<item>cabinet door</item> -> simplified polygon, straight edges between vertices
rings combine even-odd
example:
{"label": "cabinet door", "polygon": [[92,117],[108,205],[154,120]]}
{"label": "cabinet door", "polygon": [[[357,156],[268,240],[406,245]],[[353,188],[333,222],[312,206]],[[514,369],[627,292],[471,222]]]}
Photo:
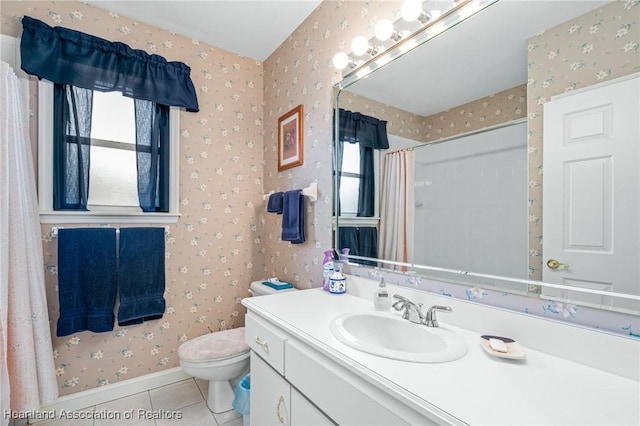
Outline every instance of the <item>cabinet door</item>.
{"label": "cabinet door", "polygon": [[288,382],[274,370],[261,358],[252,351],[251,354],[251,378],[250,401],[250,418],[251,426],[256,426],[263,425],[267,426],[280,425],[291,425],[290,418],[290,386]]}
{"label": "cabinet door", "polygon": [[294,426],[334,426],[334,423],[327,417],[316,407],[300,393],[296,390],[292,388],[291,391],[291,424]]}

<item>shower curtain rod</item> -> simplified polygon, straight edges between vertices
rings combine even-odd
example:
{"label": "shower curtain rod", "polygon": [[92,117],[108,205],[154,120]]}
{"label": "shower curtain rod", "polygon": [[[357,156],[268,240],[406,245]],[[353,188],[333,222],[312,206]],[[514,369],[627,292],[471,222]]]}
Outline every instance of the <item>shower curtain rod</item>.
{"label": "shower curtain rod", "polygon": [[454,135],[444,138],[432,141],[433,142],[426,142],[416,146],[412,147],[412,148],[416,149],[430,146],[470,136],[502,128],[508,127],[526,122],[527,118],[518,119],[476,130],[456,135]]}

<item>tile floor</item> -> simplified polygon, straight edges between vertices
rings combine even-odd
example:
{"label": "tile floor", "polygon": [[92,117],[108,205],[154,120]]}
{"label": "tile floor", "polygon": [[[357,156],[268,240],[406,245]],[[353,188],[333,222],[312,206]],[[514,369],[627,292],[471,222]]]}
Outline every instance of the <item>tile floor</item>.
{"label": "tile floor", "polygon": [[[92,411],[108,413],[120,413],[120,419],[109,420],[99,419],[85,419],[71,420],[67,418],[44,422],[39,422],[35,425],[50,426],[102,426],[106,425],[149,426],[176,426],[180,425],[191,426],[243,426],[243,418],[240,414],[232,410],[221,414],[215,414],[209,411],[206,404],[208,389],[208,381],[196,379],[188,379],[179,382],[94,406],[79,410],[83,412]],[[133,412],[133,419],[124,419],[124,412]],[[165,418],[148,418],[163,413]],[[171,418],[171,412],[182,418]],[[142,415],[138,414],[142,411]]]}

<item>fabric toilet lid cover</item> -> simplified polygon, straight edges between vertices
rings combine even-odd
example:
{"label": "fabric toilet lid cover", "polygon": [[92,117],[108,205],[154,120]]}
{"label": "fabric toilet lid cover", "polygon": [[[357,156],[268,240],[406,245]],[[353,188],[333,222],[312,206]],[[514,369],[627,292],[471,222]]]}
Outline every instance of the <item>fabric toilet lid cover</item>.
{"label": "fabric toilet lid cover", "polygon": [[220,331],[207,334],[200,336],[182,344],[178,349],[178,355],[180,359],[193,362],[203,362],[228,358],[248,352],[250,348],[245,342],[245,330],[243,326],[238,328]]}

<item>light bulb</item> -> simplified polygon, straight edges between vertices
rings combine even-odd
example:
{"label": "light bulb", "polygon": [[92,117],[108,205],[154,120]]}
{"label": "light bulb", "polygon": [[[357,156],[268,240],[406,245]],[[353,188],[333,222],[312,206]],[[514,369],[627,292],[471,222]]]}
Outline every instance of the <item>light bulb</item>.
{"label": "light bulb", "polygon": [[375,34],[376,38],[382,41],[388,40],[394,32],[393,24],[388,19],[382,19],[376,24],[375,29]]}
{"label": "light bulb", "polygon": [[353,54],[357,56],[361,56],[365,54],[366,54],[369,49],[369,45],[368,41],[365,37],[361,36],[357,36],[353,41],[351,46]]}
{"label": "light bulb", "polygon": [[347,55],[343,52],[338,52],[334,55],[333,59],[333,63],[334,67],[340,70],[346,68],[349,62],[349,59]]}
{"label": "light bulb", "polygon": [[405,21],[410,22],[417,20],[423,12],[422,7],[422,0],[405,0],[401,9],[401,16]]}

